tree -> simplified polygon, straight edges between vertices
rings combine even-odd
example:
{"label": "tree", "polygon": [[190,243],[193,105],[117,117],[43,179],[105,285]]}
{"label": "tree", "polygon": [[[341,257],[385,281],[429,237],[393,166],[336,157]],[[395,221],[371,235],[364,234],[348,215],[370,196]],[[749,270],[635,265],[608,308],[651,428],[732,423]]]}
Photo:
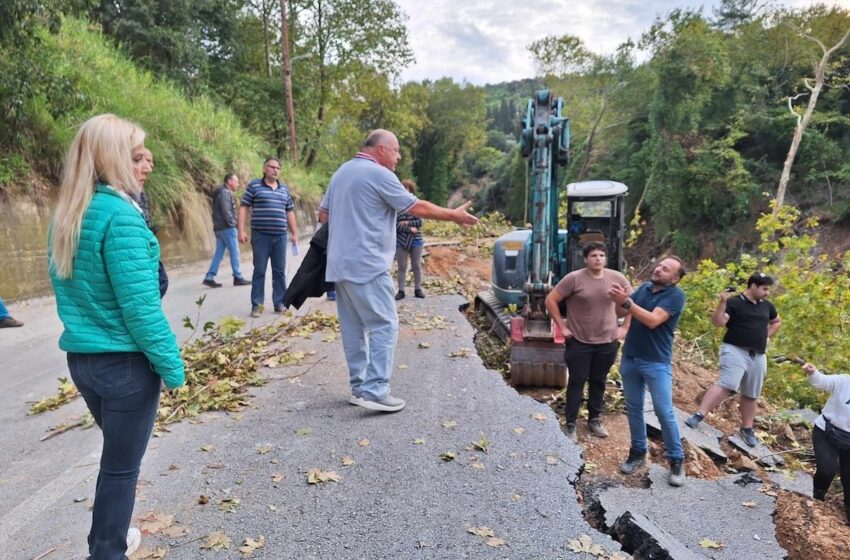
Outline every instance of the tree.
{"label": "tree", "polygon": [[426,199],[439,204],[445,204],[450,190],[464,180],[462,164],[465,153],[475,151],[484,144],[486,115],[483,89],[469,84],[457,84],[448,77],[434,82],[425,82],[429,95],[427,113],[428,122],[419,135],[415,154],[414,173]]}
{"label": "tree", "polygon": [[584,156],[576,180],[581,181],[588,176],[591,164],[595,138],[601,128],[609,128],[625,123],[620,119],[615,119],[620,122],[602,124],[608,110],[611,96],[628,85],[629,76],[633,70],[633,45],[630,41],[623,44],[611,55],[599,55],[588,50],[580,38],[570,35],[564,35],[559,37],[550,36],[532,43],[529,47],[540,71],[547,75],[547,82],[554,83],[556,89],[579,94],[571,96],[568,114],[575,106],[582,105],[587,107],[590,126],[585,122],[580,123],[580,128],[586,131],[584,142]]}
{"label": "tree", "polygon": [[803,82],[810,95],[806,108],[802,116],[793,109],[793,101],[806,93],[802,93],[788,98],[788,108],[797,120],[791,144],[784,164],[777,191],[774,215],[778,212],[783,204],[793,164],[804,133],[810,122],[820,95],[825,83],[825,77],[831,57],[850,41],[850,27],[848,27],[842,36],[829,48],[819,39],[811,35],[805,31],[791,24],[797,33],[801,36],[817,45],[822,53],[814,68],[815,82],[813,87],[806,78]]}
{"label": "tree", "polygon": [[731,31],[754,20],[758,15],[766,6],[766,0],[721,0],[720,4],[713,11],[715,17],[714,24],[718,28]]}
{"label": "tree", "polygon": [[242,0],[100,0],[98,5],[91,13],[92,18],[101,24],[104,32],[120,42],[130,55],[160,76],[167,76],[186,87],[189,92],[204,92],[211,78],[211,67],[232,57],[235,44],[241,39],[235,33],[243,4]]}
{"label": "tree", "polygon": [[[58,32],[63,16],[82,13],[90,8],[91,0],[56,0],[49,2],[38,0],[1,0],[0,5],[0,81],[0,154],[7,151],[13,153],[23,152],[23,143],[38,143],[40,139],[31,137],[38,130],[37,121],[29,106],[36,99],[51,95],[57,110],[62,112],[65,98],[73,95],[71,84],[59,80],[47,70],[50,64],[33,64],[34,60],[43,61],[51,56],[44,47],[42,34],[45,28],[52,33]],[[49,165],[48,161],[40,161],[37,165]]]}
{"label": "tree", "polygon": [[296,3],[302,9],[298,15],[299,35],[293,39],[304,49],[313,53],[311,60],[311,95],[308,104],[313,114],[300,119],[307,129],[303,125],[305,162],[308,167],[314,165],[327,123],[328,106],[332,94],[338,95],[340,90],[347,88],[347,82],[358,79],[357,70],[364,68],[371,68],[393,77],[414,59],[408,43],[404,15],[392,0],[303,0]]}

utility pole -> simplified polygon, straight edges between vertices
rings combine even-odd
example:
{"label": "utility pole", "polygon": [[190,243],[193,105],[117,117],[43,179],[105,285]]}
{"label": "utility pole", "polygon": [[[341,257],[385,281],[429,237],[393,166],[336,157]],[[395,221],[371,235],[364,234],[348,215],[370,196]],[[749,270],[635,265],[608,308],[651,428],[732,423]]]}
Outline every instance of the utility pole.
{"label": "utility pole", "polygon": [[281,18],[281,45],[283,68],[283,74],[287,108],[290,157],[292,163],[297,163],[297,149],[294,107],[292,91],[292,72],[289,42],[289,31],[286,8],[286,0],[280,0]]}

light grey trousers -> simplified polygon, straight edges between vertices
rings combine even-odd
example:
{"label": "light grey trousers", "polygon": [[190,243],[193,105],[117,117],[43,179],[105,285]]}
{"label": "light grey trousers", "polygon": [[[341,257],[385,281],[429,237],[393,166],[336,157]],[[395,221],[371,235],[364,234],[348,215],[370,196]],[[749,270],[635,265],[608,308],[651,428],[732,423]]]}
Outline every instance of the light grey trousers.
{"label": "light grey trousers", "polygon": [[397,247],[396,252],[396,258],[398,269],[397,274],[398,290],[403,291],[406,283],[407,265],[408,258],[410,259],[414,280],[414,289],[421,289],[422,276],[421,263],[424,246],[414,246],[409,249],[401,247]]}

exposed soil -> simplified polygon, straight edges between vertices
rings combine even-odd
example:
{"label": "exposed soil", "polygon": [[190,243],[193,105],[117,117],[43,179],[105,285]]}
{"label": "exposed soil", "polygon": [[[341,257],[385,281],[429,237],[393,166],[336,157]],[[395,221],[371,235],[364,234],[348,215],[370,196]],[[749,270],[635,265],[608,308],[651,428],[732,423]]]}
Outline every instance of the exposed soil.
{"label": "exposed soil", "polygon": [[[788,560],[830,560],[850,557],[850,528],[845,524],[840,486],[836,481],[826,503],[793,492],[779,491],[777,496],[776,539],[788,552]],[[633,476],[622,475],[619,470],[620,462],[627,456],[630,443],[628,424],[623,409],[621,390],[611,381],[606,396],[606,411],[602,419],[611,436],[599,438],[589,433],[582,417],[577,426],[579,444],[583,446],[586,466],[577,489],[579,502],[592,503],[590,493],[597,492],[600,487],[621,484],[636,487],[648,485],[647,466]],[[490,261],[456,244],[429,247],[425,269],[427,273],[462,281],[467,285],[487,286],[490,278]],[[689,356],[688,349],[678,348],[680,358],[674,365],[674,403],[689,414],[696,410],[703,395],[717,380],[717,371],[698,365],[699,356]],[[715,479],[732,472],[753,471],[764,480],[774,476],[723,441],[723,446],[729,460],[724,464],[717,464],[700,449],[685,444],[687,475],[692,478]],[[758,411],[757,433],[768,439],[777,451],[791,448],[796,444],[811,448],[808,429],[776,420],[777,409],[761,398]],[[724,401],[705,421],[726,434],[732,434],[741,426],[737,400],[734,396]],[[485,333],[480,333],[476,344],[485,362],[503,371],[507,359],[501,344]],[[563,421],[564,392],[556,389],[528,388],[520,391],[550,405]],[[663,442],[650,439],[650,461],[665,463]],[[812,464],[800,462],[801,455],[786,456],[786,465],[811,470]],[[590,523],[599,523],[598,512],[587,511]]]}

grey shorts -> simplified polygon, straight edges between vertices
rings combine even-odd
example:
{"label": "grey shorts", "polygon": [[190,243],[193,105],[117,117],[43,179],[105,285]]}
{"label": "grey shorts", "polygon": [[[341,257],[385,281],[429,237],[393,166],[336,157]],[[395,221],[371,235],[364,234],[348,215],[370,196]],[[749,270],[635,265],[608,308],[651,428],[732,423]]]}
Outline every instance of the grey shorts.
{"label": "grey shorts", "polygon": [[728,390],[738,392],[747,397],[755,399],[760,396],[766,374],[767,364],[766,355],[752,352],[746,349],[725,343],[720,346],[719,361],[720,376],[718,385]]}

